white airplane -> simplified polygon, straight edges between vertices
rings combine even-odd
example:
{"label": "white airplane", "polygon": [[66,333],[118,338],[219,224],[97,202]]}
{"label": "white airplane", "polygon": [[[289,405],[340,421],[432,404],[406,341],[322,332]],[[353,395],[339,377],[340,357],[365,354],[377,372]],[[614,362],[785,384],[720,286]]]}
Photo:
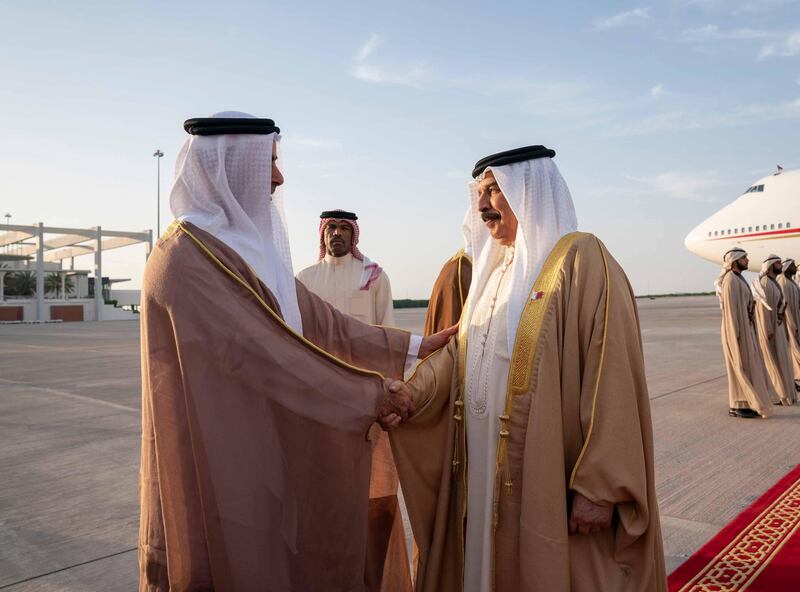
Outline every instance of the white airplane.
{"label": "white airplane", "polygon": [[759,271],[762,263],[771,253],[783,258],[790,257],[800,261],[800,170],[782,171],[760,179],[753,184],[738,198],[708,218],[690,232],[683,242],[689,251],[719,265],[725,253],[736,246],[748,251],[750,271]]}

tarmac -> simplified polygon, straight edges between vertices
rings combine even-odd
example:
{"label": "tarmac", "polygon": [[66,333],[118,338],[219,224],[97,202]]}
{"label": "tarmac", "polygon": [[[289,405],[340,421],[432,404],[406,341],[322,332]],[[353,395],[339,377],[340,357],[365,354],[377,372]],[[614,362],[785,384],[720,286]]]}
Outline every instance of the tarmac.
{"label": "tarmac", "polygon": [[[0,326],[0,591],[128,592],[137,589],[138,474],[140,435],[139,323],[119,322]],[[735,516],[800,461],[800,407],[774,407],[775,415],[768,420],[731,418],[727,414],[727,383],[719,337],[720,313],[715,296],[638,300],[640,313],[655,436],[656,481],[668,572],[673,570]],[[424,309],[397,309],[398,325],[420,331]]]}

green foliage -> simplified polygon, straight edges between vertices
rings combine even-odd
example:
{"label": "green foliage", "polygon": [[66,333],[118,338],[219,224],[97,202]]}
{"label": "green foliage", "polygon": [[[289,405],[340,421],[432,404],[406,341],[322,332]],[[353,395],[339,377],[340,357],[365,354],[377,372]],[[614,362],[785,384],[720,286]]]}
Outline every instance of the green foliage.
{"label": "green foliage", "polygon": [[5,287],[4,291],[6,296],[32,297],[36,292],[36,277],[34,272],[28,271],[19,271],[7,273],[5,277]]}
{"label": "green foliage", "polygon": [[638,299],[651,299],[671,297],[703,296],[714,295],[716,292],[697,292],[695,293],[672,293],[649,295],[639,295],[635,297]]}
{"label": "green foliage", "polygon": [[[45,276],[44,285],[46,294],[55,294],[56,296],[60,295],[61,289],[61,278],[59,273],[50,273]],[[75,288],[75,284],[72,277],[68,276],[64,278],[64,289],[67,294],[72,294]]]}
{"label": "green foliage", "polygon": [[414,299],[400,299],[398,300],[393,300],[393,308],[397,309],[408,308],[427,308],[429,302],[428,300]]}

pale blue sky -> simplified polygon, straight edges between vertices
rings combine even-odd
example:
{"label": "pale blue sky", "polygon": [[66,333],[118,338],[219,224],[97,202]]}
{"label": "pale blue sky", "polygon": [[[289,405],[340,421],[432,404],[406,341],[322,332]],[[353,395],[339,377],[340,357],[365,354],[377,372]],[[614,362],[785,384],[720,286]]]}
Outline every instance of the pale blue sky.
{"label": "pale blue sky", "polygon": [[[162,228],[169,220],[168,200],[175,154],[183,141],[182,120],[222,110],[241,110],[274,118],[283,130],[287,208],[296,270],[314,262],[319,210],[339,207],[354,210],[361,216],[363,252],[383,265],[392,279],[395,297],[426,297],[441,264],[461,246],[460,224],[466,205],[466,184],[473,162],[488,153],[528,144],[544,144],[557,150],[556,160],[573,193],[581,229],[598,233],[627,271],[637,293],[710,289],[717,268],[684,251],[685,233],[779,163],[788,169],[800,167],[800,3],[792,0],[673,0],[665,2],[354,2],[48,2],[0,1],[0,207],[14,222],[136,230],[155,227],[155,147],[162,148]],[[136,287],[143,268],[143,249],[131,248],[108,254],[106,269],[115,277],[132,277]]]}

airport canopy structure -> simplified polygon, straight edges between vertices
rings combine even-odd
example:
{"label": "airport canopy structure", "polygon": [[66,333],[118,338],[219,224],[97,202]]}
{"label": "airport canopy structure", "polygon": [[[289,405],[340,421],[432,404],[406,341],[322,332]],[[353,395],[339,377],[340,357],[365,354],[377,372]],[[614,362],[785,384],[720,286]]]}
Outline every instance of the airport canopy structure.
{"label": "airport canopy structure", "polygon": [[[102,253],[109,250],[139,244],[146,244],[146,258],[152,250],[152,230],[137,232],[107,230],[100,227],[79,228],[50,227],[40,223],[36,225],[0,225],[0,320],[10,320],[3,317],[11,315],[11,311],[3,309],[14,308],[15,320],[53,320],[58,314],[73,312],[64,309],[84,306],[84,310],[80,311],[81,320],[103,320],[105,302],[102,287]],[[67,275],[88,277],[88,271],[74,270],[74,257],[94,254],[93,276],[95,288],[90,298],[81,298],[81,294],[68,300],[65,285]],[[35,273],[35,306],[32,298],[4,298],[5,289],[4,283],[7,275],[21,272]],[[61,289],[56,291],[56,298],[46,299],[55,302],[46,302],[45,276],[54,273],[60,275]],[[67,269],[64,264],[67,259],[70,263]],[[30,311],[26,311],[26,304],[30,305]],[[18,318],[21,314],[26,318]],[[89,296],[88,289],[85,296]]]}

